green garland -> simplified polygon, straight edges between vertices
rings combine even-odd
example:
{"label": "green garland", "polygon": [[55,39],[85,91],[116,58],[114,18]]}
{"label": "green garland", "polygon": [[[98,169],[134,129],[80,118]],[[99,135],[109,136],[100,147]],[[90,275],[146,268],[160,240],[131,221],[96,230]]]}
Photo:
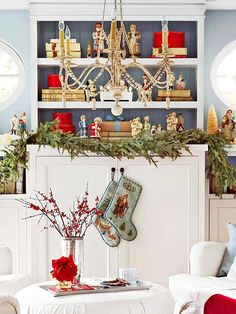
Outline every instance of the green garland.
{"label": "green garland", "polygon": [[42,146],[48,145],[57,149],[60,153],[67,151],[72,159],[80,155],[87,156],[89,152],[102,156],[106,156],[121,159],[125,157],[129,159],[133,159],[137,156],[142,156],[152,163],[157,164],[153,156],[158,156],[161,158],[169,157],[174,160],[180,156],[183,150],[190,152],[188,145],[193,144],[208,144],[209,173],[214,173],[217,179],[217,195],[223,194],[224,186],[236,187],[236,169],[230,165],[227,160],[227,154],[224,148],[229,145],[225,136],[221,134],[215,135],[208,135],[204,130],[196,129],[179,133],[173,131],[163,132],[159,133],[154,139],[147,133],[142,134],[135,140],[128,139],[113,141],[103,141],[81,138],[77,135],[73,135],[69,133],[63,133],[60,131],[52,131],[55,127],[55,122],[49,123],[41,124],[37,130],[35,131],[20,134],[20,138],[12,142],[10,146],[6,149],[4,158],[0,163],[0,186],[3,187],[10,181],[16,181],[19,177],[18,166],[22,166],[27,169],[27,162],[26,145],[32,144]]}

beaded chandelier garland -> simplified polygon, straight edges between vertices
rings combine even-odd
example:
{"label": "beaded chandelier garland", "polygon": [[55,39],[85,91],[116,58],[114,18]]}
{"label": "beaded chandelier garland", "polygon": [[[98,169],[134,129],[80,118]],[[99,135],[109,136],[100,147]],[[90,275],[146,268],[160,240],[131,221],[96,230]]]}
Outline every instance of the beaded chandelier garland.
{"label": "beaded chandelier garland", "polygon": [[[100,58],[99,48],[96,55],[95,61],[86,67],[79,76],[75,75],[74,70],[81,65],[72,63],[72,57],[70,51],[70,39],[71,35],[68,25],[64,33],[65,25],[61,20],[58,25],[59,30],[60,48],[59,67],[60,65],[59,75],[62,87],[62,100],[65,105],[65,95],[66,91],[75,91],[80,89],[89,90],[87,83],[90,76],[96,69],[98,72],[93,80],[95,85],[99,78],[105,73],[109,73],[109,79],[105,86],[107,90],[111,95],[114,100],[114,105],[112,109],[113,115],[118,116],[122,113],[122,108],[120,102],[123,93],[126,89],[126,83],[139,93],[143,95],[143,101],[145,106],[148,101],[144,87],[134,79],[128,70],[134,68],[141,70],[149,81],[149,89],[156,87],[159,89],[166,89],[167,92],[166,103],[168,109],[170,104],[169,78],[171,74],[170,61],[169,57],[173,57],[168,54],[168,21],[164,18],[162,22],[162,53],[161,58],[157,64],[158,68],[153,76],[149,70],[136,59],[130,46],[123,19],[122,0],[119,0],[119,26],[118,28],[117,9],[117,0],[114,0],[114,11],[111,18],[110,33],[105,39],[108,47],[101,52],[108,55],[108,59]],[[124,62],[126,53],[126,46],[127,46],[131,56],[130,62]],[[106,0],[105,0],[104,5],[102,23],[102,30],[103,28],[106,6]],[[93,110],[97,102],[94,96],[91,101]],[[64,46],[66,38],[66,50]]]}

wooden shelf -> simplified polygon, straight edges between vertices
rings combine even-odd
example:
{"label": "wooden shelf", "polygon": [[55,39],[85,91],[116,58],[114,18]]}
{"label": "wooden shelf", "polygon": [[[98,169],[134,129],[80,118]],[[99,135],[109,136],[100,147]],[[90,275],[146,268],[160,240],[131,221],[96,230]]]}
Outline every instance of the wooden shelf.
{"label": "wooden shelf", "polygon": [[[171,67],[189,67],[187,68],[193,67],[197,67],[198,65],[198,59],[196,58],[176,58],[170,60],[174,62]],[[55,58],[37,58],[37,63],[39,67],[45,67],[58,66],[59,64],[59,60]],[[160,60],[161,59],[155,58],[138,58],[137,61],[138,62],[146,66],[156,66]],[[72,62],[81,66],[82,67],[84,67],[91,64],[95,62],[95,58],[90,59],[88,58],[75,58],[77,59],[72,59]],[[123,64],[128,64],[132,62],[132,59],[128,59],[122,60]],[[105,63],[107,62],[107,58],[100,58],[100,62]]]}
{"label": "wooden shelf", "polygon": [[[61,102],[45,102],[39,101],[38,104],[38,108],[41,109],[91,109],[92,107],[91,103],[89,102],[67,102],[65,105]],[[136,101],[132,101],[134,102],[121,102],[122,107],[125,109],[167,109],[166,106],[166,102],[158,101],[149,102],[146,107],[144,107],[144,103]],[[199,103],[197,101],[189,102],[185,101],[187,102],[171,102],[170,109],[196,109],[199,107]],[[96,104],[96,108],[99,109],[109,109],[113,107],[114,106],[114,102],[103,102],[97,101]]]}

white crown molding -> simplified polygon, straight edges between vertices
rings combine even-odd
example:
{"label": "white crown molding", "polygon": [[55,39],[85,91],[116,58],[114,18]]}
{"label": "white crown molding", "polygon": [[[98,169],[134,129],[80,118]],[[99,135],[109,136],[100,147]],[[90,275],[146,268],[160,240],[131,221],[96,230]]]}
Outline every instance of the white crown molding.
{"label": "white crown molding", "polygon": [[[135,1],[124,2],[123,6],[123,10],[124,18],[127,19],[133,20],[137,19],[137,16],[142,16],[142,19],[147,20],[155,19],[155,20],[164,15],[169,16],[203,16],[205,12],[205,5],[200,3],[191,5],[187,4],[162,3],[152,2],[149,0],[148,4],[143,2],[136,0]],[[43,4],[31,3],[29,6],[31,16],[52,16],[58,17],[62,16],[67,17],[78,17],[82,20],[94,20],[101,19],[102,14],[103,10],[103,2],[101,1],[94,6],[94,1],[87,1],[84,3],[81,1],[80,3],[60,4],[59,3],[55,4]],[[106,19],[110,19],[111,12],[113,7],[112,3],[108,3],[106,11]],[[175,0],[171,0],[172,2]]]}
{"label": "white crown molding", "polygon": [[[124,5],[140,5],[145,7],[155,5],[153,6],[166,7],[170,7],[174,10],[177,9],[179,13],[184,6],[184,13],[188,11],[192,6],[192,9],[197,8],[198,13],[200,5],[203,11],[203,6],[207,10],[236,10],[236,0],[145,0],[123,0]],[[76,5],[88,5],[88,6],[92,5],[97,7],[103,5],[103,0],[67,0],[8,0],[6,1],[0,1],[0,10],[27,10],[31,8],[36,5],[38,10],[41,6],[43,11],[44,6],[54,7],[62,5],[69,7]],[[108,5],[113,3],[115,0],[107,0]]]}

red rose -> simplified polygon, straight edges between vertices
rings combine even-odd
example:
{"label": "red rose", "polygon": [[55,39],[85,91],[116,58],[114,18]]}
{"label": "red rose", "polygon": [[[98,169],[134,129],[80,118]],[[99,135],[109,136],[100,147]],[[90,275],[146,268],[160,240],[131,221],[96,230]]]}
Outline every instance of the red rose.
{"label": "red rose", "polygon": [[74,262],[73,259],[72,255],[68,256],[70,257],[65,257],[63,256],[60,258],[56,260],[52,260],[52,265],[53,269],[52,274],[53,278],[55,278],[59,281],[72,281],[77,274],[77,267]]}

